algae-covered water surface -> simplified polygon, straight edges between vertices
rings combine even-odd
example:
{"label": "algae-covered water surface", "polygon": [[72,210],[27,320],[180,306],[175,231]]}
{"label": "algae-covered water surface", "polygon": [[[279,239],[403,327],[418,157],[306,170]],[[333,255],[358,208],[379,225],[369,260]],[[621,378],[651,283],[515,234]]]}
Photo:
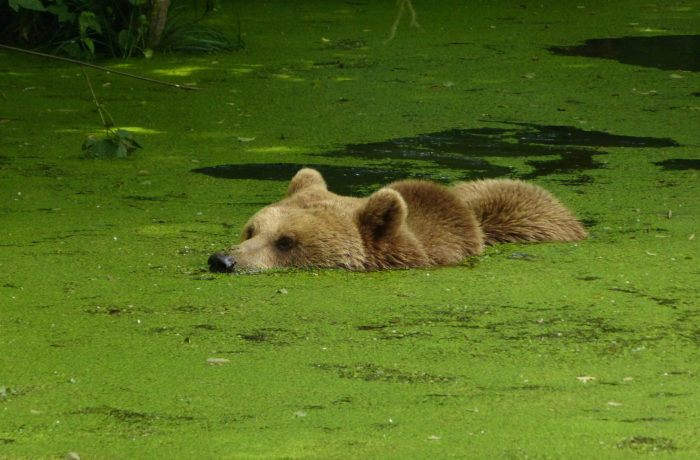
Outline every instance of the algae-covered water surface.
{"label": "algae-covered water surface", "polygon": [[[240,23],[246,49],[226,55],[165,55],[99,64],[141,75],[203,88],[188,92],[87,69],[96,94],[120,127],[132,130],[143,148],[126,159],[84,159],[80,147],[86,135],[100,133],[100,121],[80,67],[0,50],[0,458],[625,458],[647,456],[700,457],[700,317],[698,245],[700,135],[699,2],[413,2],[420,28],[411,28],[408,8],[388,41],[399,7],[393,2],[263,2],[226,4],[214,19],[221,25]],[[496,246],[456,267],[360,273],[331,270],[283,270],[243,275],[208,274],[207,256],[232,243],[250,214],[283,195],[288,181],[302,165],[320,169],[335,192],[362,196],[393,180],[414,176],[446,183],[483,177],[528,179],[552,191],[584,221],[591,236],[583,242]]]}

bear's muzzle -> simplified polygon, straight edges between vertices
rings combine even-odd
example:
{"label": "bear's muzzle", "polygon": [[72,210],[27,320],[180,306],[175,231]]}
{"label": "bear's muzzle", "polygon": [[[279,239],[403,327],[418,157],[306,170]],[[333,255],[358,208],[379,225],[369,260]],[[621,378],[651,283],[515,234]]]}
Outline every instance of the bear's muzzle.
{"label": "bear's muzzle", "polygon": [[230,255],[223,252],[218,252],[210,256],[208,260],[209,268],[210,272],[219,273],[230,273],[234,271],[236,264],[236,260]]}

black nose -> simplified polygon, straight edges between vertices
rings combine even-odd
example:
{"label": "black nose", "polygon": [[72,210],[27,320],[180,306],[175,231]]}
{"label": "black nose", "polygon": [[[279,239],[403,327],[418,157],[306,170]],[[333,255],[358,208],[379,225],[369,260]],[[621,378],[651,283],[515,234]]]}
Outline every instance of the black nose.
{"label": "black nose", "polygon": [[232,272],[236,264],[236,263],[232,256],[222,252],[218,252],[210,256],[208,263],[210,267],[210,272],[219,273],[225,273]]}

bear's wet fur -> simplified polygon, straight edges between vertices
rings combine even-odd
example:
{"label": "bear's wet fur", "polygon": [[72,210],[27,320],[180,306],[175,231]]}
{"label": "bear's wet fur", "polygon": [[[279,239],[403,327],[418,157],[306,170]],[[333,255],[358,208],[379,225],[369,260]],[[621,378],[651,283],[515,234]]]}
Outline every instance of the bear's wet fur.
{"label": "bear's wet fur", "polygon": [[210,257],[209,264],[212,272],[248,271],[289,266],[301,267],[305,266],[367,270],[453,264],[483,251],[486,246],[504,242],[550,241],[578,241],[586,237],[586,232],[574,215],[547,191],[535,185],[515,180],[493,179],[460,183],[451,188],[420,180],[399,181],[382,188],[366,198],[346,197],[329,192],[321,173],[304,167],[291,180],[285,199],[264,208],[253,216],[243,228],[240,243]]}

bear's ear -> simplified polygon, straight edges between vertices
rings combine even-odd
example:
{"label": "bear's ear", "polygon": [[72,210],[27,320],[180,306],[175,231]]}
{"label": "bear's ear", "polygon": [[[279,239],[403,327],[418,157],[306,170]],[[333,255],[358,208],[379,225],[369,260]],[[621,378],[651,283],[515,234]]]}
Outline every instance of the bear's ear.
{"label": "bear's ear", "polygon": [[408,213],[407,206],[403,198],[397,191],[387,188],[383,188],[371,195],[364,207],[360,209],[357,215],[358,226],[360,231],[364,238],[369,238],[376,240],[394,236],[399,230],[401,226],[405,221]]}
{"label": "bear's ear", "polygon": [[299,170],[292,179],[288,187],[287,194],[288,197],[306,188],[314,186],[321,187],[325,190],[327,190],[327,186],[323,178],[319,172],[310,168],[304,168]]}

